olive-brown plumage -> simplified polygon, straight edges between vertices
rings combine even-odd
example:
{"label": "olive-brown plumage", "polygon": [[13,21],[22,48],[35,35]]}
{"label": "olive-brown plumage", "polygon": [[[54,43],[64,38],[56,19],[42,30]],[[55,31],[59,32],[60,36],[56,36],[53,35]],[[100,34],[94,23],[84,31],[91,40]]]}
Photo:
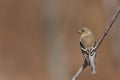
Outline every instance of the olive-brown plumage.
{"label": "olive-brown plumage", "polygon": [[79,31],[80,35],[80,41],[86,49],[92,48],[94,46],[95,42],[94,36],[91,30],[86,27],[82,27]]}

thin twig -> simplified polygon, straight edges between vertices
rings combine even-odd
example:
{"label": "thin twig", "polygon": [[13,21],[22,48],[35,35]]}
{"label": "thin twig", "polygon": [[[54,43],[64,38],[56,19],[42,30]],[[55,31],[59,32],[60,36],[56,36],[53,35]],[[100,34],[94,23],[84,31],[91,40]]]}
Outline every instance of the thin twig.
{"label": "thin twig", "polygon": [[73,76],[72,80],[76,80],[80,74],[88,65],[86,59],[83,64],[79,69],[75,75]]}
{"label": "thin twig", "polygon": [[108,33],[112,26],[116,20],[120,12],[120,5],[111,19],[109,23],[106,27],[103,33],[99,39],[95,47],[96,49],[97,50],[100,45],[105,37]]}

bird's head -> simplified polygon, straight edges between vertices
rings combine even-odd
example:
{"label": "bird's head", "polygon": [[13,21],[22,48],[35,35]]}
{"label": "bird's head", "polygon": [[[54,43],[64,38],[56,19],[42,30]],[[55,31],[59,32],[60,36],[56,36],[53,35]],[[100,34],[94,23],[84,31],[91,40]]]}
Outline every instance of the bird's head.
{"label": "bird's head", "polygon": [[79,31],[77,32],[81,35],[83,34],[87,34],[92,31],[89,30],[91,29],[89,29],[86,27],[81,27]]}

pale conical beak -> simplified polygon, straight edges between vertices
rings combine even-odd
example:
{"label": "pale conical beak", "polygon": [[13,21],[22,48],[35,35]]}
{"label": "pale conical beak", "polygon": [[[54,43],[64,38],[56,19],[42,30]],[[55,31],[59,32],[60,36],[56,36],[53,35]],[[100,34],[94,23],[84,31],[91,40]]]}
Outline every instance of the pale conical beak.
{"label": "pale conical beak", "polygon": [[78,32],[81,36],[82,33],[80,29]]}

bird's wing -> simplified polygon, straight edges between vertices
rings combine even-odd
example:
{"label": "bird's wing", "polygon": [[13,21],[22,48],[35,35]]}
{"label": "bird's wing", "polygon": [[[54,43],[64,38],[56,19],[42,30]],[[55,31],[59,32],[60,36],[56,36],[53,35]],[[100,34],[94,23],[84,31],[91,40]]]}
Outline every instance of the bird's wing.
{"label": "bird's wing", "polygon": [[80,47],[84,57],[87,59],[89,55],[86,48],[84,46],[80,41]]}
{"label": "bird's wing", "polygon": [[81,48],[85,49],[84,45],[80,42],[80,48]]}
{"label": "bird's wing", "polygon": [[94,48],[96,45],[96,41],[94,44]]}

